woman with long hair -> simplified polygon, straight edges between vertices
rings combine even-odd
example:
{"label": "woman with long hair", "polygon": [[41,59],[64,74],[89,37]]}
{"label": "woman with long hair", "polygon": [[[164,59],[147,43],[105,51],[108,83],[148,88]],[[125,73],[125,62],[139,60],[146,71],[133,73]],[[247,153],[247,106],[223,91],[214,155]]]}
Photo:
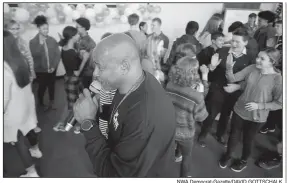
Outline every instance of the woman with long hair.
{"label": "woman with long hair", "polygon": [[234,112],[231,121],[231,130],[228,142],[227,151],[220,159],[219,164],[221,168],[226,168],[233,152],[235,151],[236,146],[241,140],[241,132],[243,139],[243,146],[241,158],[233,162],[231,166],[231,169],[236,172],[240,172],[247,167],[247,161],[251,153],[252,144],[259,128],[267,121],[269,111],[274,111],[282,108],[283,98],[282,89],[283,91],[283,85],[281,72],[275,68],[276,63],[280,60],[280,52],[274,48],[270,48],[263,51],[259,52],[256,63],[247,67],[241,71],[234,74],[233,69],[234,62],[233,61],[232,55],[229,55],[226,62],[226,77],[230,83],[244,81],[240,84],[228,84],[228,86],[224,87],[225,91],[231,93],[239,89],[243,90],[242,94],[238,99],[233,110]]}
{"label": "woman with long hair", "polygon": [[211,38],[211,34],[215,33],[216,32],[220,31],[222,22],[223,22],[222,18],[217,16],[214,16],[210,18],[207,23],[203,30],[199,36],[199,41],[202,45],[204,49],[205,48],[211,45],[212,45]]}
{"label": "woman with long hair", "polygon": [[[44,107],[44,110],[53,109],[55,88],[56,72],[57,68],[60,61],[60,52],[58,43],[55,39],[48,35],[49,31],[49,26],[46,17],[41,15],[35,18],[34,23],[37,27],[39,32],[30,42],[30,48],[34,62],[35,71],[39,85],[38,92],[38,100],[40,107]],[[50,102],[48,108],[44,104],[44,95],[47,88],[48,88]]]}
{"label": "woman with long hair", "polygon": [[[33,129],[36,128],[38,122],[37,119],[35,107],[35,99],[32,90],[30,79],[31,75],[29,66],[25,60],[18,47],[17,42],[11,33],[4,31],[4,46],[3,50],[4,56],[4,167],[11,163],[6,161],[5,155],[9,155],[9,146],[13,145],[16,149],[26,169],[27,173],[22,177],[39,177],[36,170],[31,156],[38,158],[42,157],[42,154],[38,146],[37,136]],[[25,135],[28,139],[32,148],[28,147],[25,143]]]}
{"label": "woman with long hair", "polygon": [[[6,29],[13,35],[17,42],[18,47],[20,51],[24,57],[26,62],[28,63],[30,72],[30,82],[34,82],[33,81],[36,77],[34,67],[34,62],[30,51],[29,46],[25,40],[20,36],[20,23],[14,20],[9,20],[5,26],[5,30]],[[40,132],[42,130],[38,127],[37,127],[34,129],[36,133]]]}
{"label": "woman with long hair", "polygon": [[[67,96],[67,106],[62,114],[63,114],[61,119],[59,123],[57,123],[53,129],[55,130],[53,131],[65,131],[65,125],[69,116],[71,116],[74,103],[75,103],[78,97],[80,88],[80,80],[78,72],[80,64],[81,64],[81,60],[78,55],[79,55],[76,51],[74,47],[74,46],[77,42],[79,40],[79,36],[78,32],[76,28],[71,26],[66,26],[68,27],[65,27],[62,34],[62,38],[60,42],[60,44],[62,47],[61,55],[63,64],[65,68],[66,72],[65,76],[64,77],[64,83],[65,89]],[[80,133],[80,129],[78,125],[76,125],[74,133],[78,134]]]}

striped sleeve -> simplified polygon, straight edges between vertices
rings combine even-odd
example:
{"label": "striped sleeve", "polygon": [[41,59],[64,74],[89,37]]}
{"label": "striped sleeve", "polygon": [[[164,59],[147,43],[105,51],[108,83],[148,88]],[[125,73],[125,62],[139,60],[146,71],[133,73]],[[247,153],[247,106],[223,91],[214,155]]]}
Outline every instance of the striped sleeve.
{"label": "striped sleeve", "polygon": [[195,105],[193,114],[194,116],[195,121],[199,122],[203,122],[207,117],[208,116],[208,112],[207,112],[204,100],[201,101],[201,102],[196,105]]}

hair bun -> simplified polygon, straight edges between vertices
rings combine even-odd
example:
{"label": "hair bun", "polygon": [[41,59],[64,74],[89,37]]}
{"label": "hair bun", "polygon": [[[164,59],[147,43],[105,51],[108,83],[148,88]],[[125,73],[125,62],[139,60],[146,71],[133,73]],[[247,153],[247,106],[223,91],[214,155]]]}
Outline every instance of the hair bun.
{"label": "hair bun", "polygon": [[41,15],[38,16],[34,19],[33,23],[37,25],[37,27],[41,26],[45,24],[48,24],[47,19],[45,16]]}

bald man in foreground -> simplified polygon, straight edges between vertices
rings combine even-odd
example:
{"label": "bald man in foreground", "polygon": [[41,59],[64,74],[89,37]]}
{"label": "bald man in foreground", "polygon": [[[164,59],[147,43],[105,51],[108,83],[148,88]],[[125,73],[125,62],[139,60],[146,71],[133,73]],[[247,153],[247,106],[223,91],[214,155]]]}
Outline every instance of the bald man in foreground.
{"label": "bald man in foreground", "polygon": [[86,139],[86,150],[90,158],[93,165],[95,174],[100,177],[174,177],[175,169],[175,144],[174,140],[175,130],[175,113],[173,105],[163,89],[155,78],[150,74],[143,71],[141,67],[139,54],[135,43],[132,38],[125,34],[119,33],[110,36],[101,41],[93,51],[92,57],[96,65],[94,75],[101,83],[106,90],[117,89],[112,105],[110,120],[108,124],[108,140],[101,134],[96,117],[98,112],[98,103],[95,97],[92,99],[89,91],[85,89],[74,106],[74,116],[81,125],[82,131]]}

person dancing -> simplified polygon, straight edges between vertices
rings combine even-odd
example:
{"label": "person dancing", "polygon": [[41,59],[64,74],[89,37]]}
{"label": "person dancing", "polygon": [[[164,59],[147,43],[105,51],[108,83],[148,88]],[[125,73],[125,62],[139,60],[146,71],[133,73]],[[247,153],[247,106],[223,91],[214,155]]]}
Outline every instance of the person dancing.
{"label": "person dancing", "polygon": [[[7,162],[6,156],[10,154],[11,146],[12,144],[16,149],[26,169],[27,173],[20,177],[39,177],[34,164],[32,157],[41,158],[42,154],[38,146],[37,135],[34,130],[38,124],[35,107],[35,99],[32,90],[30,79],[30,74],[29,67],[19,49],[16,41],[12,34],[7,31],[4,31],[4,51],[3,49],[4,57],[4,147],[4,168],[9,166],[10,162]],[[31,147],[30,149],[25,143],[25,136],[27,137],[30,143]]]}

